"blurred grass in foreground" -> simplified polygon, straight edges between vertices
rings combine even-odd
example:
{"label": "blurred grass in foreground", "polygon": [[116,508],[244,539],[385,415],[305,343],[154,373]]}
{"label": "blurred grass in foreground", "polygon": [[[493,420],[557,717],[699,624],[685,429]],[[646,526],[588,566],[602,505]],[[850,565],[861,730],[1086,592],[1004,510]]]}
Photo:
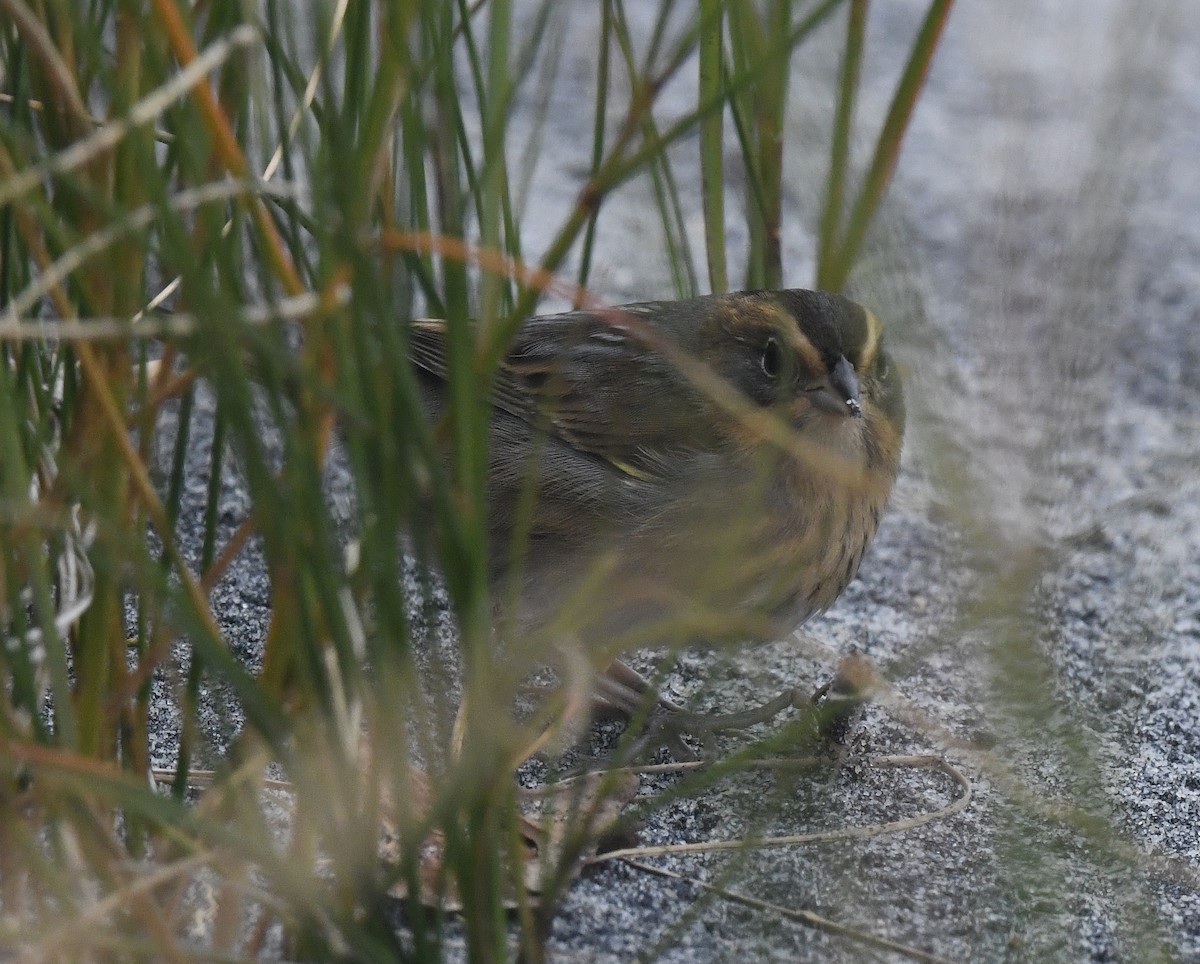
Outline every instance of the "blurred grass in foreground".
{"label": "blurred grass in foreground", "polygon": [[[39,4],[0,0],[3,103],[0,108],[0,471],[5,689],[0,717],[0,945],[43,957],[164,959],[252,957],[281,924],[292,954],[311,959],[440,958],[446,917],[410,901],[401,938],[385,908],[389,888],[457,895],[471,960],[511,956],[508,902],[516,903],[523,953],[536,960],[544,928],[521,879],[526,850],[512,770],[554,715],[520,725],[510,714],[520,676],[494,648],[482,518],[488,377],[549,279],[575,276],[560,292],[584,300],[605,199],[632,177],[650,177],[679,295],[699,287],[669,147],[698,133],[704,182],[705,260],[712,291],[731,285],[725,247],[725,166],[734,142],[747,185],[748,286],[781,285],[782,156],[792,63],[830,17],[846,22],[825,204],[816,224],[819,285],[840,289],[862,248],[950,3],[932,2],[868,161],[851,156],[866,2],[704,2],[695,16],[664,2],[650,37],[634,38],[623,2],[602,4],[593,146],[585,185],[534,255],[524,242],[507,130],[518,99],[553,81],[552,3],[175,3]],[[262,546],[272,614],[260,671],[241,662],[208,596],[252,536]],[[462,711],[419,651],[412,621],[430,584],[402,578],[404,547],[442,572],[461,646]],[[428,424],[407,361],[407,321],[417,309],[449,319],[451,413],[445,426]],[[171,793],[149,786],[152,681],[172,682],[181,720]],[[214,424],[199,547],[181,542],[188,456],[204,405]],[[344,564],[342,530],[324,489],[324,467],[338,425],[352,473],[356,566]],[[207,745],[198,714],[206,680],[233,694],[245,722],[225,755]],[[699,99],[683,116],[659,119],[655,100],[671,79],[700,65]],[[233,469],[244,478],[251,509],[231,535],[218,525],[222,475]],[[268,762],[292,784],[286,832],[262,804]],[[179,923],[205,887],[216,909],[202,938],[185,939]],[[567,884],[579,839],[541,877],[545,905]],[[378,829],[386,815],[398,862],[380,863]],[[418,858],[432,832],[445,852],[433,869]],[[199,761],[220,756],[212,778],[192,778]]]}

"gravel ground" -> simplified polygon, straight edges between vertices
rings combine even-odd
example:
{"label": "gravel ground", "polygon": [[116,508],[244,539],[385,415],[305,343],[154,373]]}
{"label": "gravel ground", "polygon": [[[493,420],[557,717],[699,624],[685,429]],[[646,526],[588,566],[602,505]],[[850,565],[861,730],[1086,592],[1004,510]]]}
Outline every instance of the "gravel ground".
{"label": "gravel ground", "polygon": [[[1200,232],[1200,21],[1171,0],[1141,3],[1011,0],[1003,4],[965,4],[954,11],[902,158],[891,206],[857,290],[890,320],[889,339],[905,370],[911,420],[904,472],[890,513],[857,581],[829,614],[806,625],[802,637],[728,656],[682,655],[667,685],[701,705],[735,708],[787,686],[818,686],[851,647],[867,656],[891,684],[893,697],[868,709],[860,751],[872,754],[943,754],[969,777],[975,795],[966,811],[900,834],[727,856],[657,858],[655,863],[692,879],[669,880],[616,864],[591,871],[575,884],[554,923],[550,946],[563,960],[625,961],[656,947],[670,961],[892,959],[860,942],[701,892],[703,880],[951,960],[1200,960]],[[680,802],[651,819],[643,843],[696,839],[751,828],[783,833],[887,822],[945,805],[958,791],[943,773],[922,769],[882,771],[850,766],[828,784],[791,786],[763,775]],[[535,252],[538,224],[554,225],[585,177],[591,115],[578,109],[594,76],[596,3],[564,2],[562,61],[525,215]],[[644,223],[649,185],[636,181],[617,193],[601,218],[594,289],[614,302],[671,295],[667,259],[655,254],[656,225]],[[861,122],[876,124],[922,7],[915,0],[873,7]],[[239,653],[255,665],[269,615],[261,559],[251,547],[220,588],[213,603]],[[810,280],[811,189],[824,152],[790,153],[785,281],[799,287]],[[699,249],[698,179],[689,176],[696,143],[679,145],[683,202]],[[835,64],[830,33],[800,66],[806,84],[826,84]],[[219,752],[237,721],[213,693],[204,725]],[[231,475],[220,511],[227,533],[246,515],[248,497]],[[801,143],[826,122],[799,103],[790,109],[788,143]],[[175,753],[168,687],[163,683],[157,751],[166,764]],[[202,481],[183,516],[198,551]],[[688,103],[684,81],[664,91],[663,117]],[[648,23],[653,4],[630,4],[635,26]],[[204,445],[190,455],[195,478],[204,479]],[[518,152],[527,133],[516,124],[512,136]]]}

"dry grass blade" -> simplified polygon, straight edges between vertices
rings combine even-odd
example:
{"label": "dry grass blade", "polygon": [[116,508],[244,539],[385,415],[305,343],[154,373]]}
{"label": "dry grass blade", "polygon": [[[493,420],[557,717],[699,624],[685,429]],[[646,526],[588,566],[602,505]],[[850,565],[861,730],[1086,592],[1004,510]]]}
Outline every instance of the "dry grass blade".
{"label": "dry grass blade", "polygon": [[636,869],[649,874],[692,884],[722,899],[800,923],[814,928],[873,948],[898,954],[909,959],[934,964],[950,964],[944,958],[841,924],[809,911],[797,910],[745,895],[662,868],[640,862],[627,857],[624,862]]}
{"label": "dry grass blade", "polygon": [[[323,76],[323,65],[318,62],[309,75],[301,102],[296,108],[288,125],[285,139],[277,145],[262,174],[261,182],[270,182],[284,159],[286,144],[294,140],[300,129],[304,119],[314,102]],[[176,276],[159,290],[133,318],[137,321],[163,304],[177,291],[182,281],[181,276]],[[333,51],[341,35],[347,7],[349,0],[339,0],[331,18],[331,26],[326,47],[327,54]],[[221,237],[228,237],[234,225],[231,218],[222,226]]]}
{"label": "dry grass blade", "polygon": [[[186,311],[169,315],[146,318],[136,324],[127,318],[95,316],[66,321],[56,321],[30,317],[0,322],[0,339],[21,342],[59,340],[76,343],[109,341],[117,339],[170,339],[190,337],[203,331],[205,320]],[[308,319],[348,303],[350,296],[349,290],[343,286],[334,288],[332,295],[309,293],[283,298],[267,304],[247,305],[240,315],[243,324],[248,327],[263,326],[273,322]]]}
{"label": "dry grass blade", "polygon": [[[880,824],[800,834],[703,841],[647,847],[632,847],[609,851],[598,855],[590,862],[597,863],[615,859],[714,852],[747,851],[833,842],[838,840],[865,839],[908,831],[934,822],[948,819],[967,808],[973,797],[972,785],[965,774],[940,757],[924,755],[874,757],[864,763],[864,768],[889,769],[934,769],[950,776],[961,791],[960,795],[944,806],[929,812]],[[806,766],[816,769],[828,766],[828,759],[815,758],[784,758],[756,761],[748,766],[755,768],[780,768]],[[631,769],[636,773],[668,773],[702,769],[706,763],[683,763]]]}
{"label": "dry grass blade", "polygon": [[[154,224],[164,214],[160,204],[149,204],[127,213],[124,217],[97,231],[69,249],[41,272],[37,279],[11,299],[0,325],[12,327],[38,323],[21,320],[20,316],[33,308],[42,296],[64,281],[87,261],[106,251],[122,239]],[[249,196],[269,196],[273,198],[298,199],[305,193],[296,185],[265,185],[257,180],[243,181],[224,180],[180,191],[168,200],[167,207],[177,214],[187,213],[200,206]]]}
{"label": "dry grass blade", "polygon": [[258,32],[248,26],[241,26],[210,45],[172,79],[155,90],[131,107],[126,117],[110,121],[87,137],[76,142],[58,154],[0,181],[0,207],[18,199],[48,178],[76,170],[96,157],[113,149],[133,130],[152,123],[170,106],[187,95],[239,50],[255,45],[259,41]]}

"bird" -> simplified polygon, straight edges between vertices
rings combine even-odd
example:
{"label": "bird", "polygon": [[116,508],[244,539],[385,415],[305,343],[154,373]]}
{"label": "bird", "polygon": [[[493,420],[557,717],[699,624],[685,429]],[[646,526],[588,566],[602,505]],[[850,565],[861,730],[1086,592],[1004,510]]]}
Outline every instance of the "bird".
{"label": "bird", "polygon": [[[820,291],[790,289],[746,291],[539,315],[522,322],[490,385],[486,506],[489,576],[507,646],[550,639],[550,647],[575,647],[629,692],[629,706],[648,684],[618,659],[629,651],[660,646],[718,646],[778,639],[832,604],[855,576],[876,531],[899,470],[905,418],[901,377],[884,347],[882,326],[874,313],[841,295]],[[449,413],[447,322],[422,318],[409,323],[409,353],[427,414],[437,421]]]}

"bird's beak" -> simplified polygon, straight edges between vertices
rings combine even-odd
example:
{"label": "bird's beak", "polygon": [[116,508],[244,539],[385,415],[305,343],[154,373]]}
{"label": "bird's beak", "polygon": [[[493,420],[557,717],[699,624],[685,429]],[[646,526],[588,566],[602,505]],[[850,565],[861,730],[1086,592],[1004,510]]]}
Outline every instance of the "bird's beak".
{"label": "bird's beak", "polygon": [[815,386],[807,390],[810,399],[815,406],[833,414],[850,415],[856,418],[862,418],[862,409],[859,383],[855,370],[843,355],[838,361],[829,375]]}

